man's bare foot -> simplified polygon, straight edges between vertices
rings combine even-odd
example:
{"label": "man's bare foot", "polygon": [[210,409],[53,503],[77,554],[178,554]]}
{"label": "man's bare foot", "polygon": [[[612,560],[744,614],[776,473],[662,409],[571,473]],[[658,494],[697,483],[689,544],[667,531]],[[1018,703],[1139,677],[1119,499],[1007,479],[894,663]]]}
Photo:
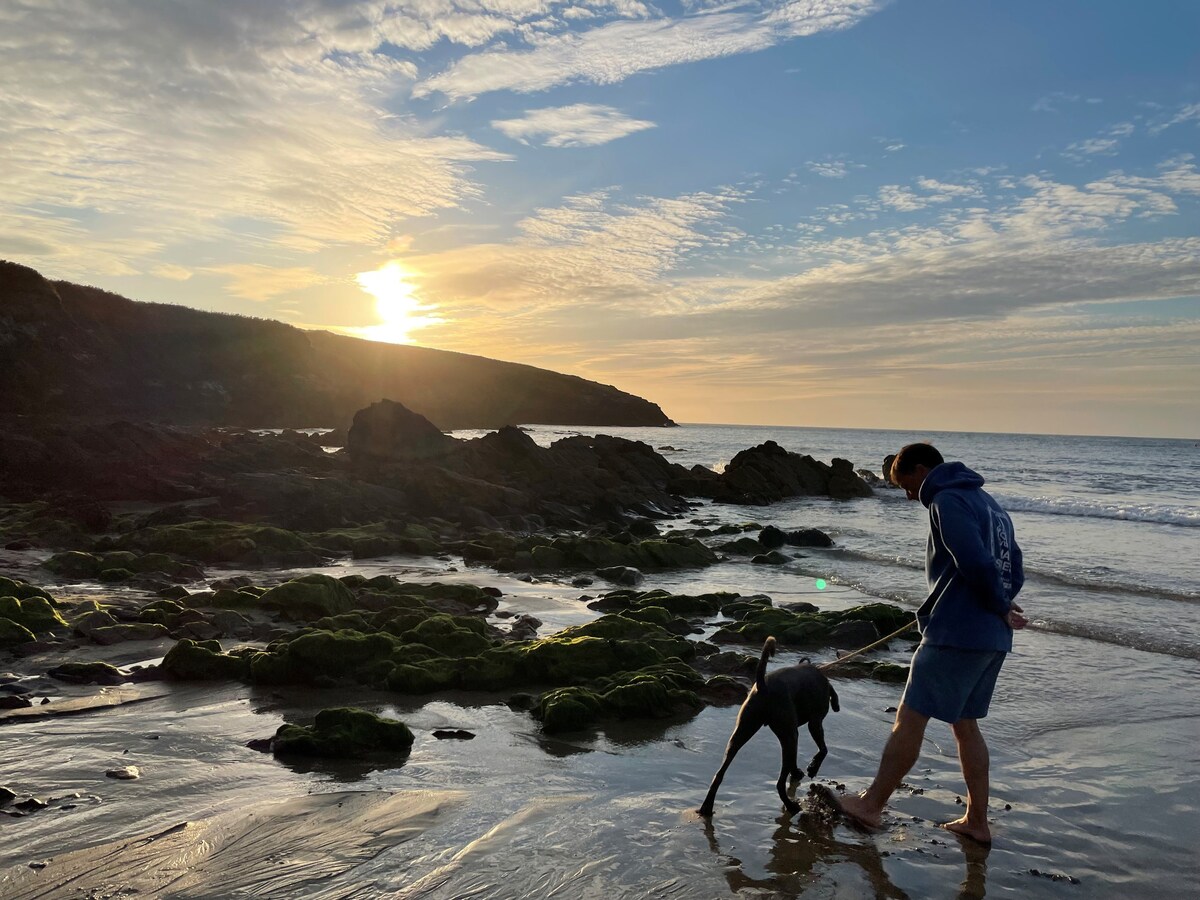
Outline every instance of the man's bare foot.
{"label": "man's bare foot", "polygon": [[881,830],[881,811],[869,805],[861,796],[853,795],[837,794],[824,785],[814,783],[809,786],[809,791],[831,809],[841,813],[854,824],[872,831]]}
{"label": "man's bare foot", "polygon": [[943,828],[962,837],[966,837],[985,845],[990,845],[992,841],[990,829],[986,822],[979,824],[969,822],[965,816],[953,821],[942,824]]}

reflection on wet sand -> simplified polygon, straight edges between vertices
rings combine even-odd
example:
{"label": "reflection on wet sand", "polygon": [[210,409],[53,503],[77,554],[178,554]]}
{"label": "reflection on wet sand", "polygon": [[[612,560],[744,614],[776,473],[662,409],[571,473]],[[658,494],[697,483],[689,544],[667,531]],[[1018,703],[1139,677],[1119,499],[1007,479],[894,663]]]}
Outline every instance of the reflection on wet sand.
{"label": "reflection on wet sand", "polygon": [[[873,836],[859,842],[838,840],[835,835],[837,824],[823,807],[809,800],[806,809],[794,817],[783,813],[779,815],[766,862],[768,877],[754,877],[747,873],[741,860],[722,853],[713,820],[703,818],[705,835],[712,853],[716,857],[732,894],[739,895],[748,890],[770,892],[770,896],[797,896],[819,883],[833,866],[848,864],[856,867],[872,897],[909,900],[910,895],[894,883],[885,868],[884,859],[891,854],[880,850]],[[981,900],[986,894],[987,859],[991,848],[969,840],[960,839],[966,866],[965,876],[959,887],[957,900]]]}

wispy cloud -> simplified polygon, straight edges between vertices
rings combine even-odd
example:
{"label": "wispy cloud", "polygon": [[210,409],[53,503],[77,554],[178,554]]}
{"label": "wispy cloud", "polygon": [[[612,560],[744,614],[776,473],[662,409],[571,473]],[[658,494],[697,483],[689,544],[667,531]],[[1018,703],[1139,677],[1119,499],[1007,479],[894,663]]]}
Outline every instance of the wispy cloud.
{"label": "wispy cloud", "polygon": [[612,107],[593,104],[576,104],[568,106],[531,110],[520,118],[492,121],[492,126],[509,137],[526,144],[536,142],[548,147],[576,147],[600,145],[656,126],[653,122],[631,118]]}
{"label": "wispy cloud", "polygon": [[839,160],[817,162],[813,161],[806,163],[806,167],[815,174],[825,178],[838,179],[845,178],[849,171],[849,166],[845,161]]}
{"label": "wispy cloud", "polygon": [[640,72],[765,49],[792,38],[850,27],[884,6],[880,0],[787,0],[778,5],[723,5],[674,19],[658,14],[646,19],[611,21],[580,32],[535,32],[527,35],[528,49],[491,48],[459,59],[446,70],[418,83],[413,92],[418,98],[438,91],[452,98],[471,97],[497,90],[532,92],[571,82],[613,84]]}
{"label": "wispy cloud", "polygon": [[1089,97],[1068,92],[1057,91],[1040,97],[1033,105],[1031,109],[1036,112],[1056,113],[1062,111],[1064,107],[1075,104],[1099,105],[1103,102],[1101,98]]}
{"label": "wispy cloud", "polygon": [[415,67],[377,51],[382,3],[353,10],[335,3],[206,6],[202,16],[188,4],[68,3],[0,5],[0,140],[7,158],[0,172],[0,210],[6,217],[19,210],[46,207],[101,223],[102,233],[123,238],[125,250],[108,265],[139,269],[138,243],[162,246],[259,233],[274,246],[303,252],[338,243],[384,242],[399,219],[457,205],[477,193],[466,165],[504,156],[463,137],[431,134],[423,127],[383,115],[380,102],[411,85]]}
{"label": "wispy cloud", "polygon": [[264,302],[291,291],[328,282],[328,278],[309,267],[274,267],[256,264],[239,264],[213,267],[208,271],[230,277],[230,291],[240,297],[258,302]]}

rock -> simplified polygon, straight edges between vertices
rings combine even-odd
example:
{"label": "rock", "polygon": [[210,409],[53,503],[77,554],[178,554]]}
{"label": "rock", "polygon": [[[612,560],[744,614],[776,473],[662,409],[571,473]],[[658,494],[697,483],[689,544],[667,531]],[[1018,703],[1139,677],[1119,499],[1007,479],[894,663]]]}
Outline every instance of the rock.
{"label": "rock", "polygon": [[73,623],[73,628],[76,633],[89,638],[99,629],[117,625],[116,621],[108,611],[97,609],[76,618]]}
{"label": "rock", "polygon": [[66,662],[48,670],[46,675],[68,683],[81,684],[119,685],[129,680],[120,670],[109,664],[101,662]]}
{"label": "rock", "polygon": [[32,541],[25,539],[18,539],[7,542],[4,546],[6,550],[15,551],[23,551],[33,549],[34,545]]}
{"label": "rock", "polygon": [[385,399],[357,412],[348,433],[346,449],[353,463],[359,466],[368,466],[403,460],[424,459],[444,455],[456,441],[443,433],[425,417],[413,412],[400,403]]}
{"label": "rock", "polygon": [[878,640],[880,635],[873,622],[862,620],[848,620],[835,625],[830,631],[828,637],[829,642],[835,646],[857,649],[868,645]]}
{"label": "rock", "polygon": [[811,603],[803,601],[792,601],[779,604],[779,608],[795,613],[815,613],[819,612],[819,607]]}
{"label": "rock", "polygon": [[261,606],[277,608],[288,618],[299,619],[311,619],[348,612],[356,606],[354,594],[336,578],[320,574],[309,574],[282,584],[269,590],[258,599]]}
{"label": "rock", "polygon": [[0,786],[0,806],[5,806],[14,800],[17,796],[15,792],[14,792],[6,786]]}
{"label": "rock", "polygon": [[0,695],[0,710],[6,710],[26,708],[32,707],[32,702],[25,696],[9,694]]}
{"label": "rock", "polygon": [[739,705],[743,702],[749,691],[748,685],[727,675],[717,675],[708,679],[699,693],[700,697],[710,704],[718,706],[726,706]]}
{"label": "rock", "polygon": [[511,640],[531,640],[537,636],[537,629],[543,625],[542,621],[533,616],[526,614],[522,614],[516,618],[511,627],[508,635]]}
{"label": "rock", "polygon": [[28,643],[35,640],[35,635],[25,627],[7,618],[0,618],[0,648],[6,648]]}
{"label": "rock", "polygon": [[642,572],[635,568],[627,566],[612,566],[596,570],[596,575],[614,583],[630,586],[640,583],[644,578]]}
{"label": "rock", "polygon": [[759,534],[758,541],[765,547],[769,549],[777,549],[783,546],[787,541],[787,536],[778,527],[771,525],[767,525]]}
{"label": "rock", "polygon": [[414,735],[403,722],[386,719],[359,708],[334,708],[322,710],[316,715],[313,726],[307,727],[285,724],[277,730],[271,750],[277,755],[291,754],[338,758],[352,758],[379,751],[408,753],[414,741]]}
{"label": "rock", "polygon": [[789,452],[771,440],[742,451],[735,455],[709,490],[698,494],[722,502],[763,505],[793,496],[827,496],[838,499],[872,495],[871,488],[854,473],[852,463],[836,458],[829,466],[808,456]]}
{"label": "rock", "polygon": [[892,487],[896,487],[891,477],[891,471],[892,465],[895,459],[895,454],[887,454],[884,458],[881,469],[883,482]]}
{"label": "rock", "polygon": [[108,770],[104,773],[107,777],[119,780],[138,780],[141,776],[140,769],[136,766],[127,766]]}
{"label": "rock", "polygon": [[470,740],[474,739],[475,734],[469,731],[461,729],[439,729],[432,732],[433,736],[439,740],[446,739],[453,739]]}
{"label": "rock", "polygon": [[170,679],[191,681],[246,680],[250,673],[251,664],[249,659],[224,653],[217,641],[199,642],[186,639],[178,642],[165,656],[161,665],[162,673]]}
{"label": "rock", "polygon": [[8,619],[36,634],[67,628],[67,624],[48,599],[40,596],[29,596],[22,600],[11,596],[0,596],[0,618]]}
{"label": "rock", "polygon": [[99,574],[101,562],[99,557],[94,554],[77,551],[69,551],[53,555],[43,562],[42,566],[55,574],[70,578],[93,578]]}
{"label": "rock", "polygon": [[785,542],[790,546],[811,547],[828,547],[833,546],[833,540],[825,533],[817,529],[808,528],[790,532],[785,535]]}
{"label": "rock", "polygon": [[791,559],[777,550],[773,550],[768,553],[755,556],[751,559],[751,563],[755,564],[776,565],[782,565],[788,563]]}
{"label": "rock", "polygon": [[252,739],[245,744],[246,747],[257,752],[266,753],[272,752],[273,738],[264,738],[260,739]]}

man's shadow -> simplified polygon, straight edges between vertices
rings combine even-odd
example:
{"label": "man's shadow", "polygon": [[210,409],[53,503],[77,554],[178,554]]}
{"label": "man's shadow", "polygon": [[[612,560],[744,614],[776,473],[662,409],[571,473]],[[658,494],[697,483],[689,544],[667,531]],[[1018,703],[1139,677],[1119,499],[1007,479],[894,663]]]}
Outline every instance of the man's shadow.
{"label": "man's shadow", "polygon": [[[884,866],[884,857],[873,840],[848,843],[835,839],[836,821],[819,811],[805,809],[793,817],[783,813],[778,817],[766,868],[770,875],[765,878],[754,878],[745,871],[742,861],[721,852],[712,819],[704,819],[705,834],[711,851],[721,862],[721,867],[732,893],[736,894],[748,888],[786,895],[798,895],[820,877],[820,870],[813,872],[820,864],[853,863],[861,868],[873,890],[873,897],[894,900],[912,900],[910,895],[893,883]],[[991,848],[966,839],[959,839],[966,861],[966,876],[959,886],[957,900],[981,900],[986,894],[987,858]]]}

